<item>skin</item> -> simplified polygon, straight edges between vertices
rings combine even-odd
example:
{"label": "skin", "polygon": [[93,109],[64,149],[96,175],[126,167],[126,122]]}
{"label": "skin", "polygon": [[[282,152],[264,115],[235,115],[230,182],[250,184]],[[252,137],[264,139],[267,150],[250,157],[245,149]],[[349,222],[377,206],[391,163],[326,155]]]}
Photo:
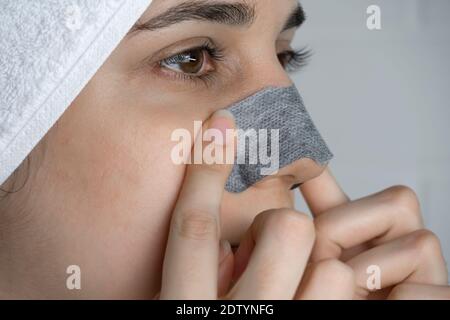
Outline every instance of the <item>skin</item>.
{"label": "skin", "polygon": [[[415,194],[406,187],[395,187],[361,200],[350,201],[327,169],[308,159],[297,161],[238,195],[226,193],[223,189],[230,165],[175,165],[169,158],[175,143],[169,140],[174,129],[185,128],[193,132],[193,120],[205,120],[205,126],[214,126],[214,118],[232,127],[234,121],[222,112],[211,118],[211,114],[267,86],[288,86],[292,83],[276,55],[288,48],[296,30],[280,31],[297,2],[291,1],[247,0],[256,5],[257,17],[251,26],[229,26],[208,22],[179,23],[161,30],[140,32],[126,37],[43,140],[31,153],[29,171],[24,163],[15,177],[19,180],[28,173],[29,178],[24,188],[0,202],[0,293],[4,298],[161,298],[165,299],[186,298],[318,299],[394,297],[430,295],[449,298],[445,266],[438,239],[428,231],[424,231]],[[226,58],[215,66],[216,79],[207,85],[200,81],[180,80],[173,71],[154,68],[155,63],[204,42],[208,37],[225,49]],[[368,263],[383,267],[383,290],[374,294],[365,290],[365,268]],[[314,216],[314,220],[294,210],[292,184],[304,183],[300,189]],[[82,290],[66,290],[66,268],[74,263],[82,269]],[[178,0],[154,1],[141,20],[147,20],[182,2]]]}

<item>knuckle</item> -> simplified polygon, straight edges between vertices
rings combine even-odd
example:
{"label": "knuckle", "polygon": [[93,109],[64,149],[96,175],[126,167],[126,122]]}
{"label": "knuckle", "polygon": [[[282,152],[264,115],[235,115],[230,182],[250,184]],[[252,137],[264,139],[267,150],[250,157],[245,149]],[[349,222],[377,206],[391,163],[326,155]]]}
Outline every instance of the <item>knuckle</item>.
{"label": "knuckle", "polygon": [[422,223],[420,204],[417,194],[414,190],[406,186],[399,185],[388,188],[384,191],[388,204],[394,208],[395,212],[398,212],[402,215],[400,216],[408,218],[403,223],[411,224],[414,226],[420,226]]}
{"label": "knuckle", "polygon": [[215,239],[219,239],[219,226],[218,219],[214,215],[204,211],[198,210],[183,210],[175,219],[174,226],[177,233],[182,237],[188,239],[198,240]]}
{"label": "knuckle", "polygon": [[422,229],[413,233],[411,238],[412,240],[412,257],[415,261],[417,270],[421,270],[422,274],[426,277],[428,282],[437,285],[443,285],[448,283],[448,273],[439,238],[435,234],[428,230]]}
{"label": "knuckle", "polygon": [[384,191],[388,196],[390,203],[402,209],[409,211],[413,210],[418,211],[420,206],[419,202],[418,197],[414,190],[406,186],[400,185],[394,186],[389,188]]}
{"label": "knuckle", "polygon": [[417,252],[419,256],[435,256],[436,254],[441,252],[441,247],[439,238],[431,231],[424,229],[422,229],[417,231],[412,234],[413,240],[413,247]]}

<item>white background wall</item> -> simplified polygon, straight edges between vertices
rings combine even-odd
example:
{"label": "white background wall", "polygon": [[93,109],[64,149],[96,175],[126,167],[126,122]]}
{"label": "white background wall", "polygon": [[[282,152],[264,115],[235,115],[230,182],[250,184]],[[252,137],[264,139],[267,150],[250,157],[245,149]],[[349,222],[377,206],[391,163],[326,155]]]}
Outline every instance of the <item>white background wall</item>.
{"label": "white background wall", "polygon": [[[296,47],[307,45],[313,50],[314,55],[309,66],[294,77],[313,118],[335,155],[331,168],[346,191],[353,198],[358,198],[395,184],[405,184],[413,188],[419,195],[426,225],[440,237],[448,261],[450,261],[450,49],[450,0],[339,0],[301,0],[308,19],[297,35],[295,43]],[[366,8],[372,4],[380,5],[382,15],[382,31],[369,31],[366,26]],[[302,199],[298,197],[298,207],[302,210],[307,210]]]}

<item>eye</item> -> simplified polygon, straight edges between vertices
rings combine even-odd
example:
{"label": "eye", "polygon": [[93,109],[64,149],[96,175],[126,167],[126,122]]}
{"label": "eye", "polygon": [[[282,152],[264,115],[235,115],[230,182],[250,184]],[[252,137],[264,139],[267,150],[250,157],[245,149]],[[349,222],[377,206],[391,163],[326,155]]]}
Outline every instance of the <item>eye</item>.
{"label": "eye", "polygon": [[155,73],[163,77],[176,81],[183,81],[193,85],[202,84],[208,87],[214,84],[220,74],[220,68],[225,66],[224,61],[225,60],[224,49],[218,46],[208,38],[206,41],[194,47],[178,51],[178,53],[166,54],[167,58],[161,59],[156,63],[150,63]]}
{"label": "eye", "polygon": [[196,75],[202,72],[205,67],[207,67],[208,60],[207,53],[204,49],[200,48],[192,49],[165,59],[160,62],[161,66],[177,72],[180,72],[191,75]]}
{"label": "eye", "polygon": [[215,70],[215,62],[223,60],[224,56],[222,50],[209,42],[205,42],[204,44],[198,47],[187,50],[160,61],[160,67],[173,71],[186,76],[195,77],[201,77],[207,75]]}

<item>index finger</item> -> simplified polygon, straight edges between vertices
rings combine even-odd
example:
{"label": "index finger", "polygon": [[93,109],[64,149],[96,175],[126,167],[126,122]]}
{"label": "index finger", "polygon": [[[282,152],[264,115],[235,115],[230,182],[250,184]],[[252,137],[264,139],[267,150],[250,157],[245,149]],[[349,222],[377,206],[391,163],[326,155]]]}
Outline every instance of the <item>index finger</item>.
{"label": "index finger", "polygon": [[[200,164],[188,165],[183,185],[173,212],[163,268],[161,299],[217,299],[218,261],[220,232],[219,211],[226,181],[232,169],[232,161],[224,161],[229,159],[230,151],[234,157],[234,139],[227,139],[226,132],[230,133],[229,129],[234,129],[234,123],[233,116],[228,111],[222,110],[215,113],[207,123],[207,130],[198,134],[193,148],[194,156],[201,150]],[[208,159],[206,156],[214,154],[218,157]],[[206,144],[203,139],[212,141]],[[207,153],[214,149],[214,153]]]}
{"label": "index finger", "polygon": [[302,184],[299,188],[304,198],[314,217],[318,216],[322,213],[330,209],[349,202],[349,199],[338,183],[328,167],[327,167],[321,175],[313,179]]}

